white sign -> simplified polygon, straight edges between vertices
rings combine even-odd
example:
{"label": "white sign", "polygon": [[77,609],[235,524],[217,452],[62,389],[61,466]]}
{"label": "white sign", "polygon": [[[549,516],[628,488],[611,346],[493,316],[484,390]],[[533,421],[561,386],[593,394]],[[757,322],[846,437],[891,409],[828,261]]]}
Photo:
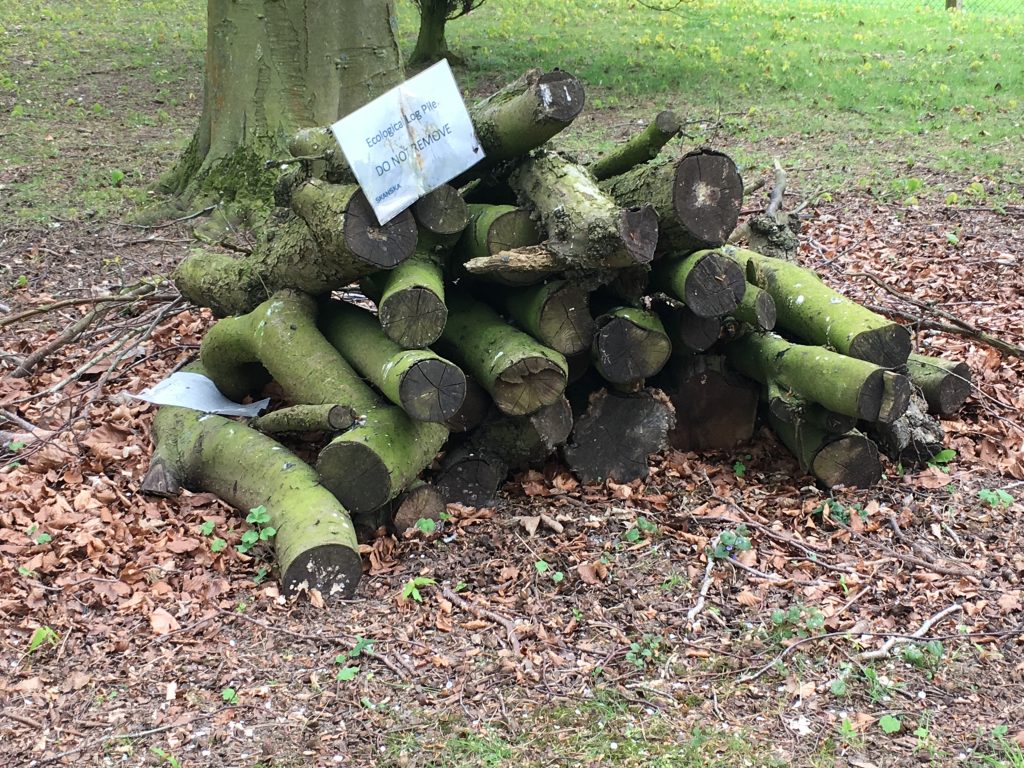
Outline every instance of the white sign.
{"label": "white sign", "polygon": [[270,403],[269,397],[248,405],[242,405],[228,399],[221,394],[212,380],[205,376],[196,373],[179,371],[152,387],[146,389],[132,397],[156,404],[183,407],[208,413],[214,413],[229,416],[239,416],[254,417]]}
{"label": "white sign", "polygon": [[347,160],[377,216],[380,223],[384,224],[425,194],[449,181],[481,160],[484,156],[464,103],[447,61],[443,60],[335,123],[331,128]]}

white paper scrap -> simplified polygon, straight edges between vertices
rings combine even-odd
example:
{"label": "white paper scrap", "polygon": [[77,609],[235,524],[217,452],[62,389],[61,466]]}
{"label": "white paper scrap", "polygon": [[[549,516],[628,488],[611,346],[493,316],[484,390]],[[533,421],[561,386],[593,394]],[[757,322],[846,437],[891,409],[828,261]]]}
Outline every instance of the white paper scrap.
{"label": "white paper scrap", "polygon": [[231,416],[255,417],[270,404],[268,398],[246,405],[240,404],[226,398],[217,388],[212,380],[200,374],[189,372],[176,372],[163,381],[131,397],[160,405],[179,406],[203,412]]}
{"label": "white paper scrap", "polygon": [[449,181],[485,157],[448,62],[443,60],[333,124],[331,128],[347,160],[381,224],[386,223],[425,194]]}

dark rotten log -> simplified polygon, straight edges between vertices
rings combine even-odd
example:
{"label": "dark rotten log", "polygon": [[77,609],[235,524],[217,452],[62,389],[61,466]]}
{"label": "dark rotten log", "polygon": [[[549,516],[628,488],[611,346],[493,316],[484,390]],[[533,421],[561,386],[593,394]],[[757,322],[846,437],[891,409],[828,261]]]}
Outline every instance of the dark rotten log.
{"label": "dark rotten log", "polygon": [[722,355],[703,355],[673,359],[665,390],[675,409],[675,427],[669,432],[669,441],[672,447],[683,451],[728,450],[751,440],[754,431],[759,397],[759,385],[731,371]]}

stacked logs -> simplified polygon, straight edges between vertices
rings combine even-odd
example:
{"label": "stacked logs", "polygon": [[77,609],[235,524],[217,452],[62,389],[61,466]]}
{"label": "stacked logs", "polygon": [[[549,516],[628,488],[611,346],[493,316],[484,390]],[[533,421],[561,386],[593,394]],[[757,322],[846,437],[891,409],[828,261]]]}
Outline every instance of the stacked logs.
{"label": "stacked logs", "polygon": [[[196,367],[234,400],[257,394],[271,381],[285,406],[245,424],[166,407],[156,416],[156,452],[143,490],[170,495],[183,484],[212,490],[240,508],[264,505],[272,519],[284,587],[350,594],[360,574],[354,526],[405,525],[441,513],[446,502],[490,502],[509,472],[542,463],[557,452],[583,481],[626,481],[646,477],[649,456],[671,445],[684,449],[730,448],[751,438],[759,412],[807,471],[825,485],[868,486],[881,476],[878,446],[904,462],[930,458],[942,444],[928,411],[950,414],[969,394],[969,375],[964,366],[912,355],[909,331],[846,300],[801,266],[725,245],[739,217],[744,188],[733,160],[714,150],[698,149],[671,160],[657,156],[681,125],[671,112],[660,113],[647,129],[589,166],[541,146],[572,122],[584,106],[583,86],[566,72],[530,72],[469,110],[487,158],[463,177],[427,195],[398,217],[380,226],[326,128],[306,128],[289,144],[297,162],[278,179],[276,220],[253,253],[241,259],[208,252],[193,253],[178,269],[175,281],[185,296],[225,317],[207,333]],[[315,471],[276,439],[317,439]]]}

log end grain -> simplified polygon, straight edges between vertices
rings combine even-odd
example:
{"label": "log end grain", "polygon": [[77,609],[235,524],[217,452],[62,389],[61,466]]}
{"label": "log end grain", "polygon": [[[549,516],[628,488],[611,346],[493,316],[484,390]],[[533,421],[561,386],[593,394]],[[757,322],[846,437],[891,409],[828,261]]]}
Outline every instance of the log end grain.
{"label": "log end grain", "polygon": [[350,547],[333,544],[328,544],[307,549],[296,556],[289,564],[281,576],[282,594],[289,596],[304,589],[317,589],[326,598],[351,598],[362,574],[362,563],[358,552]]}
{"label": "log end grain", "polygon": [[830,442],[819,450],[814,457],[809,470],[826,488],[841,486],[855,488],[868,488],[880,481],[882,474],[882,467],[877,446],[866,436],[857,432],[851,432]]}
{"label": "log end grain", "polygon": [[912,340],[910,331],[902,325],[892,323],[858,333],[852,340],[847,355],[864,360],[886,368],[898,368],[906,364],[912,349]]}
{"label": "log end grain", "polygon": [[631,259],[637,264],[649,264],[653,259],[658,241],[658,216],[651,204],[637,207],[622,209],[619,225],[619,234]]}
{"label": "log end grain", "polygon": [[747,283],[741,267],[734,262],[713,252],[693,257],[698,259],[697,263],[690,269],[686,278],[683,301],[695,314],[705,317],[719,317],[729,314],[738,306],[744,295]]}
{"label": "log end grain", "polygon": [[735,164],[727,155],[711,150],[701,150],[687,154],[677,166],[673,191],[673,207],[677,221],[692,238],[713,247],[726,243],[738,220],[743,196],[743,184]]}
{"label": "log end grain", "polygon": [[381,325],[389,338],[404,348],[425,348],[437,341],[443,331],[447,319],[448,311],[444,301],[432,290],[418,285],[391,294],[380,305],[378,314]]}
{"label": "log end grain", "polygon": [[364,444],[357,442],[331,442],[320,452],[316,468],[322,483],[350,513],[368,512],[382,506],[393,496],[391,479],[388,467],[379,455]]}
{"label": "log end grain", "polygon": [[384,225],[380,224],[369,202],[361,190],[350,199],[345,215],[344,236],[346,245],[350,251],[365,262],[383,269],[391,269],[407,259],[414,252],[418,236],[417,226],[412,213],[406,209]]}
{"label": "log end grain", "polygon": [[455,416],[462,406],[466,395],[466,377],[462,370],[452,363],[437,357],[418,361],[403,376],[399,386],[399,395],[403,409],[410,417],[419,421],[443,423]]}
{"label": "log end grain", "polygon": [[527,356],[517,361],[503,370],[496,380],[491,394],[498,408],[507,415],[514,416],[528,415],[545,406],[555,403],[565,390],[567,380],[565,368],[545,357],[535,356]]}

